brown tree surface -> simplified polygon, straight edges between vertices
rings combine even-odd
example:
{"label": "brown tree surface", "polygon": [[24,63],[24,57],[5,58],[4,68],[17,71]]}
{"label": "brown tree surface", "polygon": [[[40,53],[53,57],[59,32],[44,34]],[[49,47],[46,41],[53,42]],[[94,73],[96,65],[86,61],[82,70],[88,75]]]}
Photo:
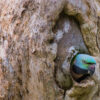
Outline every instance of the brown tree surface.
{"label": "brown tree surface", "polygon": [[[99,66],[100,46],[100,17],[99,19],[100,13],[100,0],[0,0],[0,100],[100,100],[100,74],[99,76],[100,70]],[[96,58],[97,62],[96,70],[94,76],[86,80],[82,83],[76,83],[71,77],[69,67],[67,70],[65,67],[67,66],[65,62],[70,55],[69,50],[72,46],[76,46],[80,49],[84,51],[89,53]],[[61,71],[61,66],[65,64],[64,72]],[[67,73],[65,77],[64,73]]]}

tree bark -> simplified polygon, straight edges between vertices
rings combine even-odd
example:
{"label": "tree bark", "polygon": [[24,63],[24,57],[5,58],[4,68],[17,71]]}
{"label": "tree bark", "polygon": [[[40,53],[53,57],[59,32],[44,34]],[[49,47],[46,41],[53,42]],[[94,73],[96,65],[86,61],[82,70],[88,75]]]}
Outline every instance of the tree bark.
{"label": "tree bark", "polygon": [[[99,0],[1,0],[0,3],[0,100],[88,100],[100,100],[100,91],[99,93],[100,88],[99,83],[100,85],[100,74],[99,76],[100,70],[99,66],[100,60],[99,62],[100,56],[100,17],[100,4]],[[97,62],[96,70],[94,76],[86,80],[82,83],[78,83],[73,80],[70,73],[70,62],[71,58],[70,57],[72,52],[68,51],[72,47],[77,47],[83,52],[88,53],[96,58]],[[64,62],[69,61],[66,63]]]}

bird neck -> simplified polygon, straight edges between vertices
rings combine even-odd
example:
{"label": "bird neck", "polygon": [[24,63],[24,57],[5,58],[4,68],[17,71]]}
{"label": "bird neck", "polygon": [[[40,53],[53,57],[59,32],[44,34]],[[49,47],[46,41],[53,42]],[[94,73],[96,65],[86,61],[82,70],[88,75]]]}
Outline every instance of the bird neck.
{"label": "bird neck", "polygon": [[71,70],[71,74],[72,76],[75,80],[80,78],[84,75],[82,74],[77,74]]}
{"label": "bird neck", "polygon": [[77,74],[81,74],[88,73],[88,70],[84,69],[81,68],[75,65],[72,66],[72,71]]}

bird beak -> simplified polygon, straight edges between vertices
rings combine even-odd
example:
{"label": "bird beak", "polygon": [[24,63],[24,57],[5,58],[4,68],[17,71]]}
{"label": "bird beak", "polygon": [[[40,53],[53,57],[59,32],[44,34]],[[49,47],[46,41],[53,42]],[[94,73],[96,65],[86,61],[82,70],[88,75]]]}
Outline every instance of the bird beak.
{"label": "bird beak", "polygon": [[91,65],[90,65],[88,69],[88,74],[93,75],[95,71],[95,64]]}

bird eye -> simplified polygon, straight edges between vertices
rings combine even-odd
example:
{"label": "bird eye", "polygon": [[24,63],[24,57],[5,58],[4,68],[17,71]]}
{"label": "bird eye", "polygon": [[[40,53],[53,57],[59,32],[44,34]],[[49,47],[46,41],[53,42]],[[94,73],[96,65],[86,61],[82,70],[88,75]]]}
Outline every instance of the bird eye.
{"label": "bird eye", "polygon": [[87,64],[87,62],[83,60],[81,61],[86,64]]}

